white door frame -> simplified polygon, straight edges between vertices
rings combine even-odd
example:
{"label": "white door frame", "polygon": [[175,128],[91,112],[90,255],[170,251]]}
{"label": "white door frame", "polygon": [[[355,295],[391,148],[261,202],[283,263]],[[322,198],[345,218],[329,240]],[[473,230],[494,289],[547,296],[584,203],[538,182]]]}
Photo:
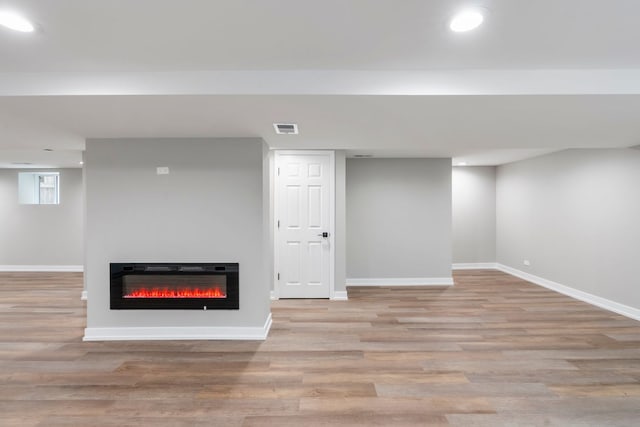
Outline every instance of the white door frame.
{"label": "white door frame", "polygon": [[280,259],[280,236],[278,232],[278,223],[280,207],[279,204],[280,197],[279,182],[279,170],[281,157],[289,155],[328,155],[330,160],[329,181],[330,194],[329,197],[329,235],[328,239],[329,245],[329,299],[333,300],[335,297],[335,151],[329,150],[274,150],[274,167],[273,171],[274,177],[274,219],[273,223],[274,261],[274,274],[273,278],[274,288],[271,298],[275,300],[279,299],[280,291],[279,271]]}

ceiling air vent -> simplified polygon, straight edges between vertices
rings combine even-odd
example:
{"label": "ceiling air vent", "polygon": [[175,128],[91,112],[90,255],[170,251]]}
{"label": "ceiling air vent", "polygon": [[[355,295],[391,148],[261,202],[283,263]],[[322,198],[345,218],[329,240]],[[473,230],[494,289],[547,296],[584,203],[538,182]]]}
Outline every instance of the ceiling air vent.
{"label": "ceiling air vent", "polygon": [[293,135],[298,134],[298,128],[297,124],[275,123],[273,125],[275,130],[277,134],[282,134]]}

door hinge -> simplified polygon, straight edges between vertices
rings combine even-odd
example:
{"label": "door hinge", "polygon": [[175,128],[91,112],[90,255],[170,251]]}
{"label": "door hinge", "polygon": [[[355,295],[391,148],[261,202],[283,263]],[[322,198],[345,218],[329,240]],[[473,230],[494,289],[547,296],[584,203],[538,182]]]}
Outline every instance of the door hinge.
{"label": "door hinge", "polygon": [[277,227],[279,230],[280,226],[280,220],[277,220]]}
{"label": "door hinge", "polygon": [[277,273],[277,280],[280,280],[280,273]]}
{"label": "door hinge", "polygon": [[277,175],[280,176],[280,167],[278,167],[277,170]]}

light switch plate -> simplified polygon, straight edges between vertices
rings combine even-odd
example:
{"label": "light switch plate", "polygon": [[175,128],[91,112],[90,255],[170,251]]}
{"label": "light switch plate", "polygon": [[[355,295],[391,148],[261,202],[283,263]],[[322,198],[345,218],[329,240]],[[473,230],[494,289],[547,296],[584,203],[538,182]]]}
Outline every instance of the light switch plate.
{"label": "light switch plate", "polygon": [[169,174],[169,167],[157,167],[157,175],[162,175]]}

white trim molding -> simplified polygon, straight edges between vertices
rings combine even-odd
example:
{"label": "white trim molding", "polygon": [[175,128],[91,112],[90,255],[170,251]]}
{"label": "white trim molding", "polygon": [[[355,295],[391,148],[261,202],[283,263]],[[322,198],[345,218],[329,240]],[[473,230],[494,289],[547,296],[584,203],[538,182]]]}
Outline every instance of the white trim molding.
{"label": "white trim molding", "polygon": [[0,272],[83,272],[84,268],[82,265],[0,265]]}
{"label": "white trim molding", "polygon": [[450,286],[454,285],[453,277],[438,277],[436,278],[347,278],[346,283],[347,286]]}
{"label": "white trim molding", "polygon": [[552,290],[582,301],[636,320],[640,320],[640,309],[632,307],[607,299],[554,282],[517,269],[498,263],[496,268],[505,273],[515,276],[532,283]]}
{"label": "white trim molding", "polygon": [[348,300],[348,296],[347,291],[335,291],[334,290],[333,295],[330,299],[334,301],[346,301]]}
{"label": "white trim molding", "polygon": [[[347,291],[333,291],[332,296],[331,295],[330,300],[335,301],[344,301],[348,300],[348,298]],[[277,291],[271,290],[270,293],[270,298],[272,301],[279,300],[279,298],[276,292]]]}
{"label": "white trim molding", "polygon": [[452,264],[452,270],[461,270],[482,269],[497,269],[498,264],[494,262],[486,262],[484,263],[456,263]]}
{"label": "white trim molding", "polygon": [[272,324],[272,316],[270,312],[263,327],[125,327],[103,328],[85,328],[85,334],[82,341],[117,341],[140,340],[265,340],[267,337]]}

